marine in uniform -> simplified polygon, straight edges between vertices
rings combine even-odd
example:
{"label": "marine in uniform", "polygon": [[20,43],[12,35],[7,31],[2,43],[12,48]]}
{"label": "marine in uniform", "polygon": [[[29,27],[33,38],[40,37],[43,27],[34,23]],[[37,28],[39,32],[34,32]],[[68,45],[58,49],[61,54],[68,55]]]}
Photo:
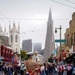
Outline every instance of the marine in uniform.
{"label": "marine in uniform", "polygon": [[29,72],[29,75],[35,75],[36,71],[36,69],[35,71],[36,67],[40,65],[40,63],[38,63],[33,60],[32,59],[33,53],[27,53],[28,58],[29,59],[25,61],[25,63],[26,69],[28,74]]}

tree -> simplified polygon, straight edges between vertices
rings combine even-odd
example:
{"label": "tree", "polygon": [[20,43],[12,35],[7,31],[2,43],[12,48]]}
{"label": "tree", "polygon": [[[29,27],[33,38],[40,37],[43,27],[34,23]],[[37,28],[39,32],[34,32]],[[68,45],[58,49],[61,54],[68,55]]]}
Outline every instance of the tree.
{"label": "tree", "polygon": [[28,58],[25,50],[20,50],[21,54],[21,58],[22,60],[26,60]]}

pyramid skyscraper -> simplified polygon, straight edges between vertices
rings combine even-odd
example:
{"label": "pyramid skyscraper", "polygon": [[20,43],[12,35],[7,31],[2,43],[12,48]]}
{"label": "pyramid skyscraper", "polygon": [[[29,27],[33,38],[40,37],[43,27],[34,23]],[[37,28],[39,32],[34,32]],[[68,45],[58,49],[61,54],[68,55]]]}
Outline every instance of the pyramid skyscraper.
{"label": "pyramid skyscraper", "polygon": [[50,8],[49,15],[49,16],[47,24],[47,28],[46,39],[45,44],[44,57],[44,61],[49,60],[47,59],[51,56],[52,52],[55,48],[54,38],[53,27],[53,22],[52,17],[51,10]]}

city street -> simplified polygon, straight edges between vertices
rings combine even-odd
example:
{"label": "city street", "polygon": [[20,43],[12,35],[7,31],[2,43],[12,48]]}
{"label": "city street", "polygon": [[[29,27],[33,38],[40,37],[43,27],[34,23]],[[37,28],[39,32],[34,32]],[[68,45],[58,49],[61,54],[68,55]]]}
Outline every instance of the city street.
{"label": "city street", "polygon": [[75,1],[73,0],[0,0],[0,75],[75,75]]}

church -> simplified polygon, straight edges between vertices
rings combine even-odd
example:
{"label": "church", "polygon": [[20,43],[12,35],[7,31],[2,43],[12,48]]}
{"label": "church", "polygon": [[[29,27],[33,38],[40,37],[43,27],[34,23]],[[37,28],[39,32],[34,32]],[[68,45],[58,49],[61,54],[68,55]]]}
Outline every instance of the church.
{"label": "church", "polygon": [[[5,61],[10,61],[12,57],[13,53],[17,53],[18,55],[20,55],[20,25],[18,21],[18,27],[17,28],[14,20],[12,26],[11,26],[11,23],[9,22],[9,36],[7,36],[6,27],[4,28],[4,30],[2,28],[0,24],[0,49],[1,49],[1,52],[0,52],[0,60],[3,58],[4,58]],[[9,58],[10,56],[11,58]],[[13,26],[13,27],[12,27]]]}

